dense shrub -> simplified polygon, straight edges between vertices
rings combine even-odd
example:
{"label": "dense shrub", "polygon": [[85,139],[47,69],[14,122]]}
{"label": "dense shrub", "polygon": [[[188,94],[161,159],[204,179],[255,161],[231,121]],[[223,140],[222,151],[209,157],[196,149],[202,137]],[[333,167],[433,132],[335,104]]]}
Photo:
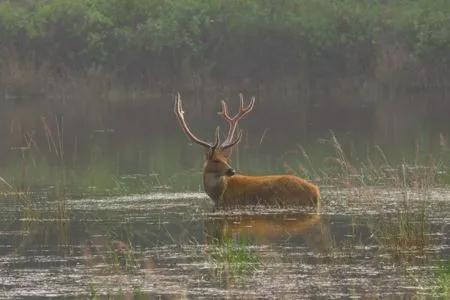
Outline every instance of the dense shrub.
{"label": "dense shrub", "polygon": [[392,41],[403,44],[417,60],[430,60],[446,61],[450,43],[450,2],[445,0],[403,0],[395,1],[373,0],[280,0],[276,1],[208,0],[68,0],[22,1],[13,0],[0,2],[0,35],[4,48],[12,48],[24,56],[34,55],[38,61],[50,61],[52,65],[62,64],[69,67],[84,68],[94,66],[140,75],[150,70],[166,73],[174,72],[182,64],[187,62],[189,68],[203,70],[217,77],[235,75],[247,76],[280,70],[284,72],[295,72],[306,64],[326,65],[332,62],[339,62],[349,56],[361,57],[370,62],[372,51],[381,43]]}

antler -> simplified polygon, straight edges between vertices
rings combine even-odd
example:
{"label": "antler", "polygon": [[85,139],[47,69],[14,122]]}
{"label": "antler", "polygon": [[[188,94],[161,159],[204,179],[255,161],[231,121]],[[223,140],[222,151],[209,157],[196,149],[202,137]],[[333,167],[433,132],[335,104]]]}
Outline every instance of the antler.
{"label": "antler", "polygon": [[230,117],[227,104],[222,100],[222,111],[217,114],[221,115],[229,125],[229,128],[227,136],[223,143],[220,146],[221,149],[229,148],[236,144],[240,140],[242,136],[242,131],[239,131],[238,136],[235,141],[232,142],[234,134],[236,130],[239,120],[241,119],[248,113],[252,110],[255,102],[255,97],[252,97],[248,106],[244,107],[243,93],[240,93],[240,108],[238,113],[234,117]]}
{"label": "antler", "polygon": [[184,112],[182,106],[180,95],[179,93],[178,93],[176,98],[174,110],[177,116],[182,129],[188,137],[190,139],[194,142],[200,145],[209,149],[215,150],[218,146],[220,141],[219,134],[219,127],[216,128],[216,136],[215,143],[211,144],[200,139],[195,136],[194,135],[189,129],[184,119]]}
{"label": "antler", "polygon": [[[230,131],[227,138],[227,139],[219,146],[220,138],[219,127],[216,128],[216,134],[215,143],[213,144],[206,142],[201,139],[197,138],[190,130],[187,125],[184,119],[184,112],[182,106],[180,95],[181,94],[177,93],[174,110],[175,114],[176,114],[182,129],[188,137],[190,139],[194,142],[213,151],[214,151],[219,147],[222,150],[222,151],[232,147],[238,143],[242,137],[242,133],[241,130],[235,140],[232,140],[236,126],[237,121],[244,115],[248,112],[244,112],[240,117],[239,114],[232,118],[230,118],[227,111],[226,104],[222,101],[225,108],[224,112],[226,120],[230,120],[229,123],[233,122],[235,123],[230,137]],[[246,110],[250,111],[253,106],[254,98],[252,98],[251,108],[247,107]],[[243,101],[241,97],[241,109],[243,105]]]}

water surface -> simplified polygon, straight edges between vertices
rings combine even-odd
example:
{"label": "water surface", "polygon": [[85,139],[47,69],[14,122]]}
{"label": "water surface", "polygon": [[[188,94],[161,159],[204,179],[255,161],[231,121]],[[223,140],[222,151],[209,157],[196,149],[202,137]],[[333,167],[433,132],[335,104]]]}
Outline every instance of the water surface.
{"label": "water surface", "polygon": [[[323,204],[320,213],[308,210],[254,208],[242,210],[220,211],[215,209],[204,193],[154,193],[143,195],[104,198],[100,197],[60,201],[50,199],[43,194],[38,197],[21,198],[14,195],[3,196],[0,214],[0,299],[84,299],[90,296],[152,299],[271,298],[297,299],[355,297],[370,298],[399,298],[431,294],[429,283],[436,269],[433,259],[447,259],[450,252],[450,239],[448,225],[450,221],[450,190],[441,187],[420,194],[410,190],[389,190],[378,188],[359,190],[340,189],[329,187],[322,189]],[[427,245],[420,250],[396,251],[388,242],[389,234],[385,224],[390,224],[393,232],[399,219],[399,209],[404,210],[406,204],[411,224],[419,224],[424,220],[422,213],[427,212]]]}

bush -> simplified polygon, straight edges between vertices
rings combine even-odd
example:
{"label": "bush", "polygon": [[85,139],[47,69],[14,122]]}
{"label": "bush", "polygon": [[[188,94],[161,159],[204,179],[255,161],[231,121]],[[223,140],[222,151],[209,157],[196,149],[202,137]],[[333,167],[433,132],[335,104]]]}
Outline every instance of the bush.
{"label": "bush", "polygon": [[192,69],[203,69],[220,77],[237,71],[243,76],[272,72],[278,69],[295,72],[305,64],[326,64],[354,56],[370,61],[373,49],[386,40],[386,36],[395,36],[395,42],[402,42],[418,60],[438,59],[446,62],[450,38],[450,2],[443,0],[390,1],[346,0],[281,0],[277,1],[203,0],[46,0],[31,3],[12,1],[0,3],[0,34],[5,46],[12,47],[24,56],[33,54],[38,61],[50,60],[52,64],[80,68],[87,68],[93,65],[112,70],[120,70],[141,75],[151,69],[160,72],[173,72],[185,61]]}

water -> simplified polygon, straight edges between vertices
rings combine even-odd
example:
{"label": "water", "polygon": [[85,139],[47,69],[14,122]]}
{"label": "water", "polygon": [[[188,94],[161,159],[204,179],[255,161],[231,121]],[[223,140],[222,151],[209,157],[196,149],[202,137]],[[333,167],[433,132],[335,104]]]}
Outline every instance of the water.
{"label": "water", "polygon": [[[84,299],[95,296],[102,299],[207,299],[215,298],[252,299],[269,298],[296,299],[356,297],[365,298],[409,298],[413,295],[428,295],[432,292],[429,283],[437,267],[432,262],[439,257],[447,259],[450,252],[450,237],[448,227],[450,220],[450,190],[439,187],[422,194],[411,191],[378,189],[351,190],[322,187],[323,202],[320,214],[310,210],[285,210],[261,208],[227,211],[217,211],[203,193],[165,193],[107,198],[91,198],[67,200],[62,202],[42,197],[31,197],[24,210],[24,201],[12,195],[2,198],[0,217],[0,299]],[[397,251],[388,243],[383,241],[389,240],[385,224],[389,224],[393,230],[398,222],[398,210],[406,203],[412,219],[411,224],[421,224],[420,211],[429,211],[427,237],[431,240],[421,251]]]}

